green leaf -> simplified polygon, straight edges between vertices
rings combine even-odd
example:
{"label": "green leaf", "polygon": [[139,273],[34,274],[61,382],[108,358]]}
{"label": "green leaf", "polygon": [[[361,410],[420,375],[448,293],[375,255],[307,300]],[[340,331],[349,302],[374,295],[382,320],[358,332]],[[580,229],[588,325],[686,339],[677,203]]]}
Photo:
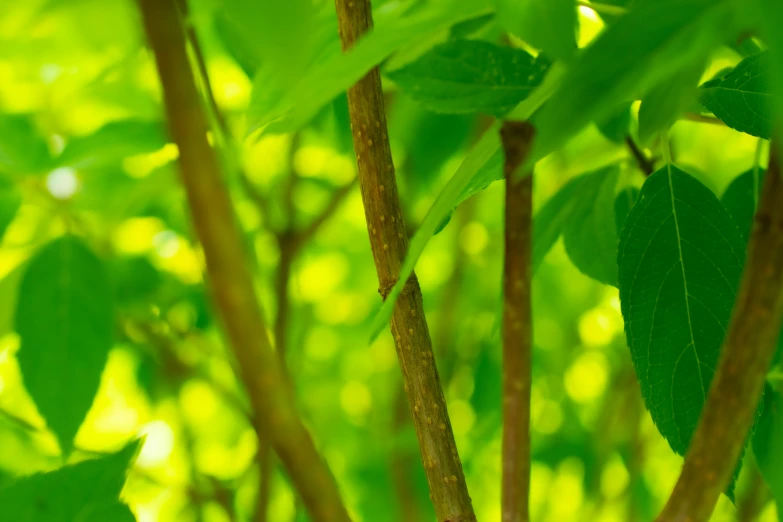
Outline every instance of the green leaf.
{"label": "green leaf", "polygon": [[615,196],[615,189],[619,175],[619,167],[611,166],[586,175],[578,194],[579,201],[563,229],[563,235],[565,250],[576,267],[584,274],[602,283],[617,286],[617,254],[618,238],[614,206]]}
{"label": "green leaf", "polygon": [[608,116],[595,122],[598,129],[608,140],[618,144],[622,144],[629,133],[629,129],[631,122],[631,103],[626,103],[616,109],[611,111]]}
{"label": "green leaf", "polygon": [[214,17],[214,25],[215,31],[223,45],[226,52],[230,56],[249,78],[253,78],[261,65],[262,59],[257,50],[251,43],[246,40],[240,30],[231,18],[227,15],[225,11],[218,11]]}
{"label": "green leaf", "polygon": [[733,180],[729,185],[720,200],[733,219],[738,228],[744,244],[747,244],[750,234],[758,201],[760,196],[765,171],[758,166],[745,172]]}
{"label": "green leaf", "polygon": [[100,167],[116,163],[129,156],[154,152],[162,148],[169,141],[164,124],[158,121],[124,120],[109,123],[102,127],[94,133],[88,136],[71,139],[58,159],[59,165],[83,168],[91,168]]}
{"label": "green leaf", "polygon": [[69,453],[74,438],[92,403],[95,396],[113,339],[114,321],[112,310],[112,294],[101,262],[77,237],[65,236],[50,242],[32,259],[21,282],[15,318],[16,329],[22,343],[17,356],[26,387],[48,425],[57,436],[64,454]]}
{"label": "green leaf", "polygon": [[567,60],[573,56],[577,49],[576,35],[577,21],[577,15],[576,4],[574,0],[496,0],[499,21],[504,26],[506,30],[519,37],[532,46],[543,51],[557,59]]}
{"label": "green leaf", "polygon": [[657,427],[675,452],[684,455],[697,425],[715,369],[733,305],[745,255],[745,246],[731,217],[711,191],[690,175],[668,164],[647,179],[621,233],[618,258],[620,299],[628,343],[645,402]]}
{"label": "green leaf", "polygon": [[89,460],[61,468],[51,472],[22,477],[0,490],[0,502],[3,512],[3,520],[18,522],[130,522],[136,520],[127,506],[121,503],[119,497],[126,479],[127,471],[138,450],[139,442],[134,442],[119,452],[99,459]]}
{"label": "green leaf", "polygon": [[764,401],[764,408],[752,439],[752,449],[761,473],[774,498],[779,514],[783,513],[783,398],[779,392],[773,390],[771,386],[765,385]]}
{"label": "green leaf", "polygon": [[0,178],[0,244],[8,227],[11,223],[21,205],[22,199],[15,185],[3,178]]}
{"label": "green leaf", "polygon": [[47,168],[51,162],[51,156],[47,143],[39,134],[31,118],[25,115],[0,114],[0,171],[5,171],[14,175],[39,173]]}
{"label": "green leaf", "polygon": [[528,96],[531,91],[539,85],[551,62],[542,57],[535,58],[526,52],[518,49],[503,47],[479,40],[455,40],[438,45],[414,62],[400,69],[386,74],[407,94],[433,111],[449,113],[468,113],[481,112],[502,117]]}
{"label": "green leaf", "polygon": [[629,214],[631,210],[636,203],[640,192],[638,188],[631,186],[629,186],[620,191],[617,195],[614,204],[616,229],[619,234],[622,230]]}
{"label": "green leaf", "polygon": [[[755,12],[758,16],[758,20],[761,31],[761,36],[768,47],[770,56],[768,60],[769,68],[769,84],[774,95],[770,99],[771,108],[775,111],[776,131],[780,132],[780,123],[783,119],[783,71],[783,33],[779,30],[783,22],[783,4],[777,0],[756,0],[755,5]],[[776,144],[780,150],[780,143]]]}
{"label": "green leaf", "polygon": [[[375,338],[387,325],[392,315],[394,304],[399,296],[403,286],[413,271],[416,263],[431,237],[442,228],[452,211],[455,203],[477,174],[499,153],[499,142],[498,134],[500,125],[496,123],[489,128],[470,152],[451,179],[440,193],[411,241],[405,260],[400,270],[400,277],[375,317],[371,330],[371,339]],[[565,69],[556,62],[550,69],[540,86],[525,100],[516,107],[508,117],[526,121],[549,97],[561,80]]]}
{"label": "green leaf", "polygon": [[665,79],[645,94],[642,100],[639,112],[639,141],[643,144],[648,143],[655,134],[668,129],[691,104],[691,99],[696,99],[697,86],[704,67],[704,61],[700,60],[694,64],[688,65],[670,77]]}
{"label": "green leaf", "polygon": [[663,79],[669,77],[687,64],[705,58],[716,45],[723,40],[731,27],[733,2],[726,0],[662,0],[653,2],[642,2],[599,35],[595,41],[578,55],[567,71],[559,88],[535,118],[537,133],[533,151],[526,162],[531,164],[562,145],[591,121],[604,119],[621,103],[631,101]]}
{"label": "green leaf", "polygon": [[772,96],[770,88],[769,54],[765,52],[742,60],[730,73],[705,83],[702,87],[699,99],[703,106],[733,129],[766,139],[770,138],[772,126],[771,106]]}
{"label": "green leaf", "polygon": [[267,92],[268,76],[259,73],[255,78],[251,106],[248,116],[248,133],[263,128],[270,132],[287,132],[295,130],[308,122],[325,105],[353,85],[369,71],[391,55],[397,49],[413,40],[445,30],[459,22],[490,13],[489,0],[450,0],[425,9],[415,10],[410,14],[393,17],[377,17],[374,30],[363,38],[346,54],[338,48],[330,48],[306,70],[290,88],[283,91]]}

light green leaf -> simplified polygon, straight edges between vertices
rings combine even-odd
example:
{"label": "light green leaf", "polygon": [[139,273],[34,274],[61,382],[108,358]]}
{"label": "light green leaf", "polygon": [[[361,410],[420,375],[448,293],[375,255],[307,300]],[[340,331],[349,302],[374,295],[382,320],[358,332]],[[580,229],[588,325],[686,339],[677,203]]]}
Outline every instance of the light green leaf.
{"label": "light green leaf", "polygon": [[73,439],[93,402],[113,339],[114,321],[112,310],[112,296],[101,261],[76,237],[64,236],[49,243],[31,260],[20,285],[14,324],[22,342],[17,356],[26,387],[48,425],[57,436],[64,454],[70,451]]}
{"label": "light green leaf", "polygon": [[156,121],[125,120],[108,123],[93,134],[87,136],[71,139],[57,160],[59,165],[81,168],[95,168],[117,163],[126,157],[134,155],[154,152],[162,148],[169,140],[165,126],[162,122]]}
{"label": "light green leaf", "polygon": [[744,261],[745,246],[731,217],[711,191],[691,176],[668,164],[647,179],[621,233],[618,256],[620,300],[628,343],[645,402],[657,427],[675,452],[684,456],[698,422],[715,369],[733,305]]}
{"label": "light green leaf", "polygon": [[488,0],[450,0],[427,8],[415,10],[410,14],[387,18],[377,17],[374,30],[363,38],[348,53],[342,53],[339,47],[327,49],[319,59],[314,62],[290,89],[271,93],[265,91],[268,78],[263,73],[256,76],[248,121],[248,133],[264,128],[270,132],[286,132],[296,130],[310,120],[321,108],[358,81],[370,70],[392,54],[395,50],[411,41],[446,29],[459,22],[475,18],[492,12]]}
{"label": "light green leaf", "polygon": [[742,60],[730,73],[705,83],[702,87],[699,99],[703,106],[733,129],[759,137],[769,139],[772,127],[771,105],[772,97],[770,88],[769,53],[762,53]]}
{"label": "light green leaf", "polygon": [[689,64],[670,77],[665,79],[646,93],[642,100],[639,112],[639,128],[638,133],[639,141],[643,144],[647,144],[654,135],[669,128],[688,107],[692,105],[691,100],[695,101],[698,83],[704,68],[704,61],[700,60],[693,64]]}
{"label": "light green leaf", "polygon": [[734,179],[729,185],[721,198],[721,201],[733,219],[737,226],[744,243],[747,244],[752,227],[755,213],[763,183],[764,169],[757,167],[749,170]]}
{"label": "light green leaf", "polygon": [[565,250],[576,267],[587,276],[605,284],[617,286],[617,255],[618,237],[614,207],[615,197],[615,188],[619,175],[619,167],[611,166],[586,175],[578,194],[578,202],[573,213],[563,227],[563,234]]}
{"label": "light green leaf", "polygon": [[752,439],[752,446],[755,458],[761,473],[774,498],[779,514],[783,514],[783,398],[780,393],[773,390],[771,386],[765,385],[764,408]]}
{"label": "light green leaf", "polygon": [[11,223],[21,205],[22,199],[15,185],[3,178],[0,178],[0,244],[8,227]]}
{"label": "light green leaf", "polygon": [[230,56],[249,78],[253,78],[261,65],[262,59],[257,49],[253,46],[251,42],[246,41],[239,29],[231,18],[223,11],[218,11],[214,17],[214,29],[228,55]]}
{"label": "light green leaf", "polygon": [[598,129],[607,139],[615,143],[619,144],[623,143],[629,133],[629,129],[631,122],[631,103],[625,103],[618,108],[611,111],[606,117],[595,122]]}
{"label": "light green leaf", "polygon": [[557,59],[566,60],[572,57],[577,49],[576,37],[577,19],[576,4],[574,0],[496,0],[499,20],[506,30],[526,41],[530,45],[547,53]]}
{"label": "light green leaf", "polygon": [[31,118],[25,115],[0,114],[0,171],[4,171],[14,175],[39,173],[47,168],[51,162],[51,156],[47,143],[39,134]]}
{"label": "light green leaf", "polygon": [[120,502],[119,497],[126,479],[127,471],[138,450],[139,444],[134,442],[119,452],[99,459],[89,460],[61,468],[51,472],[22,477],[0,490],[3,520],[18,522],[129,522],[136,520],[128,507]]}
{"label": "light green leaf", "polygon": [[507,47],[503,47],[479,40],[455,40],[438,45],[414,62],[398,70],[387,74],[407,94],[433,111],[449,113],[467,113],[482,112],[500,117],[506,114],[530,94],[533,89],[539,85],[551,63],[544,57],[535,58],[524,51]]}
{"label": "light green leaf", "polygon": [[633,207],[637,202],[640,191],[637,187],[629,186],[620,191],[617,195],[614,204],[616,229],[619,235],[623,228],[630,212]]}
{"label": "light green leaf", "polygon": [[731,31],[733,2],[726,0],[662,0],[651,2],[642,2],[599,35],[593,43],[579,54],[569,68],[558,90],[536,116],[537,135],[533,150],[526,163],[531,164],[561,146],[591,121],[604,119],[621,103],[631,101],[664,78],[669,77],[687,64],[706,57]]}
{"label": "light green leaf", "polygon": [[[489,128],[467,156],[457,171],[440,193],[411,241],[404,263],[400,270],[400,277],[375,317],[371,330],[371,339],[375,338],[387,326],[392,314],[394,305],[399,296],[405,282],[411,275],[418,260],[431,237],[442,227],[454,208],[454,204],[470,184],[472,179],[498,154],[499,148],[498,134],[500,125],[496,123]],[[541,85],[524,101],[513,110],[509,117],[520,120],[527,120],[549,97],[563,77],[564,69],[556,62],[550,69]]]}

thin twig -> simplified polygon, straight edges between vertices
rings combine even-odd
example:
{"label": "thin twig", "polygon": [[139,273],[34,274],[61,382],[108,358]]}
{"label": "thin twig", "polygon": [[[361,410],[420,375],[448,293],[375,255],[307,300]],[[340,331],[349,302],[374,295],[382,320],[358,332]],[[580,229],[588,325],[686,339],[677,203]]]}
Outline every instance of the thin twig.
{"label": "thin twig", "polygon": [[216,310],[221,318],[254,410],[257,430],[266,434],[282,461],[314,520],[320,522],[348,522],[349,518],[334,479],[303,424],[285,373],[272,348],[248,263],[243,238],[239,229],[217,156],[207,140],[208,124],[188,61],[182,27],[174,0],[139,0],[145,30],[156,59],[171,134],[180,151],[180,173],[188,198],[194,227],[203,247],[207,268],[207,274]]}
{"label": "thin twig", "polygon": [[506,182],[505,211],[505,237],[503,291],[503,424],[501,501],[503,522],[527,522],[529,517],[530,461],[531,457],[530,434],[530,411],[532,368],[532,315],[531,298],[532,206],[533,174],[518,176],[514,174],[524,162],[532,144],[534,127],[528,122],[505,121],[500,132],[505,158],[504,170]]}
{"label": "thin twig", "polygon": [[[476,520],[468,492],[436,366],[419,286],[415,275],[411,275],[394,309],[391,327],[403,376],[403,381],[412,415],[436,516],[439,521],[472,522]],[[403,218],[389,142],[380,76],[377,66],[348,90],[348,104],[360,183],[371,247],[379,280],[381,297],[385,299],[399,278],[400,269],[408,248],[408,237]],[[372,8],[369,0],[335,0],[339,33],[344,51],[348,51],[372,26]]]}
{"label": "thin twig", "polygon": [[640,169],[646,176],[650,176],[654,171],[654,160],[648,158],[644,152],[643,152],[630,135],[626,135],[625,140],[624,140],[628,148],[634,157]]}
{"label": "thin twig", "polygon": [[684,119],[686,120],[703,123],[726,127],[726,124],[721,120],[715,117],[703,115],[698,113],[689,112],[684,114]]}
{"label": "thin twig", "polygon": [[611,15],[616,16],[620,16],[628,13],[628,9],[624,8],[624,7],[594,2],[590,2],[582,0],[578,0],[577,3],[578,6],[583,6],[591,9],[599,14]]}
{"label": "thin twig", "polygon": [[783,318],[783,207],[783,186],[777,149],[773,147],[750,240],[742,279],[717,367],[701,417],[686,454],[682,471],[672,494],[657,522],[702,522],[708,520],[721,493],[728,484],[745,445],[763,389],[767,372],[773,359]]}

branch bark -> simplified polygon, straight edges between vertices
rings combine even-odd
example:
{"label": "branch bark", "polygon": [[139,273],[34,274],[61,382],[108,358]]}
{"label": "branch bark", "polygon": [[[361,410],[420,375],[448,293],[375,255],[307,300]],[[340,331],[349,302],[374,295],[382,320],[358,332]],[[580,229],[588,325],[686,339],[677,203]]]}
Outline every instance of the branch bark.
{"label": "branch bark", "polygon": [[526,158],[533,140],[534,128],[527,122],[505,121],[500,132],[505,158],[504,166],[506,183],[505,208],[505,229],[503,335],[503,428],[502,451],[502,483],[501,494],[503,522],[529,522],[530,457],[530,426],[532,322],[531,291],[532,207],[533,174],[515,177],[515,173]]}
{"label": "branch bark", "polygon": [[267,436],[286,468],[314,520],[326,522],[346,522],[350,520],[333,477],[301,420],[283,368],[274,352],[256,294],[243,243],[216,154],[207,140],[208,123],[188,60],[182,26],[174,0],[139,0],[145,31],[155,56],[163,92],[167,118],[171,134],[180,151],[180,175],[187,194],[193,223],[203,247],[207,268],[207,276],[213,299],[238,363],[241,379],[246,387],[255,413],[256,429]]}
{"label": "branch bark", "polygon": [[783,316],[783,191],[779,159],[776,148],[772,146],[770,160],[750,241],[743,275],[719,362],[699,424],[688,449],[681,474],[664,509],[657,519],[658,522],[706,522],[713,511],[718,498],[728,483],[745,444],[774,354]]}
{"label": "branch bark", "polygon": [[[437,519],[442,522],[471,522],[476,520],[462,469],[434,359],[432,344],[423,308],[422,296],[416,276],[412,274],[394,308],[391,327],[403,376],[403,380],[417,435],[422,458]],[[383,97],[378,69],[374,68],[348,91],[349,112],[357,160],[360,185],[373,255],[379,280],[381,296],[385,299],[399,276],[400,268],[408,248],[408,239],[402,215],[388,137]],[[344,51],[349,49],[373,26],[370,0],[335,0],[339,32]]]}
{"label": "branch bark", "polygon": [[625,139],[625,143],[637,162],[639,168],[646,176],[650,176],[654,171],[654,160],[648,158],[633,139],[630,135],[626,135]]}

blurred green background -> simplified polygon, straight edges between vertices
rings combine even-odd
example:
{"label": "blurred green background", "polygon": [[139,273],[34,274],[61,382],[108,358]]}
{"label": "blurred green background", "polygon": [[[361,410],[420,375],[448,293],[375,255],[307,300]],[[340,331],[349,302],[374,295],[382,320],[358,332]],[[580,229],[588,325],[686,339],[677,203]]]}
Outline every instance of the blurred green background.
{"label": "blurred green background", "polygon": [[[12,326],[16,289],[26,261],[39,247],[68,228],[83,236],[108,265],[117,301],[117,339],[94,404],[77,437],[74,460],[116,450],[141,433],[147,438],[122,495],[141,521],[246,521],[254,509],[258,481],[256,436],[248,421],[247,404],[204,292],[202,256],[188,223],[184,198],[176,177],[177,148],[166,139],[160,90],[151,54],[146,49],[135,4],[128,0],[27,0],[0,4],[0,176],[20,189],[24,201],[0,245],[0,485],[11,476],[60,466],[59,448],[23,387],[15,355],[19,342]],[[192,1],[190,18],[202,43],[216,100],[237,140],[237,164],[226,168],[237,212],[246,235],[262,303],[279,342],[284,334],[287,361],[306,422],[327,459],[356,521],[434,520],[413,429],[408,420],[393,344],[388,332],[369,345],[370,325],[380,302],[355,171],[343,97],[337,99],[300,132],[243,139],[254,81],[222,25],[220,0]],[[643,406],[625,340],[616,289],[600,285],[576,271],[559,243],[546,259],[534,281],[534,337],[532,519],[541,522],[650,520],[668,497],[682,462],[658,433]],[[501,183],[495,183],[459,208],[446,228],[431,241],[417,268],[452,422],[478,520],[500,519],[500,340],[498,335],[503,243]],[[483,118],[431,114],[387,83],[387,107],[391,139],[409,231],[416,227],[485,124]],[[671,132],[674,159],[720,195],[730,180],[752,165],[757,139],[720,126],[681,120]],[[536,168],[535,205],[540,206],[569,178],[615,160],[625,160],[624,180],[640,186],[643,179],[627,150],[590,128]],[[270,521],[308,520],[283,472],[276,470],[270,507]],[[741,520],[743,506],[753,502],[761,486],[749,456],[738,486],[738,509],[722,497],[713,521]],[[335,209],[301,248],[287,250],[288,238],[322,216],[333,201]],[[580,8],[580,43],[588,42],[603,26],[591,9]],[[738,55],[716,56],[714,71],[737,62]],[[491,22],[476,37],[495,40],[500,32]],[[759,521],[776,521],[773,504],[767,504]],[[376,2],[376,9],[393,8],[394,2]]]}

